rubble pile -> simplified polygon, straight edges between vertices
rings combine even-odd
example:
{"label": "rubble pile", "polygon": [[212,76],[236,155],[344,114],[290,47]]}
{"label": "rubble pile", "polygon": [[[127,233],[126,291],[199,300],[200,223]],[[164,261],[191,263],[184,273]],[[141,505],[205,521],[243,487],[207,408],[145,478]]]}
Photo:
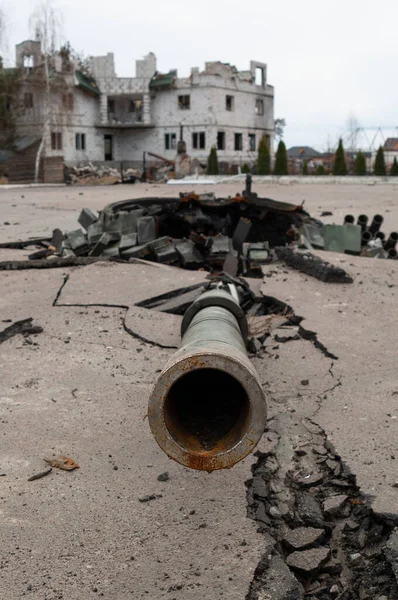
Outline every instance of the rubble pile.
{"label": "rubble pile", "polygon": [[110,167],[105,165],[97,166],[93,165],[90,161],[86,164],[72,167],[67,167],[66,172],[66,182],[72,184],[92,184],[101,180],[105,180],[108,183],[134,183],[141,178],[142,175],[140,170],[129,168],[127,169]]}
{"label": "rubble pile", "polygon": [[[290,600],[395,600],[398,596],[398,583],[394,573],[398,556],[398,535],[393,533],[394,523],[374,514],[356,485],[354,476],[350,473],[325,437],[323,430],[308,418],[298,422],[293,415],[282,415],[275,420],[273,428],[266,433],[268,453],[257,453],[258,461],[253,468],[253,479],[248,482],[249,515],[256,521],[260,530],[267,535],[267,551],[257,568],[247,599],[252,600],[262,597],[261,593],[269,590],[274,580],[278,580],[278,598]],[[305,438],[305,443],[298,442]]]}

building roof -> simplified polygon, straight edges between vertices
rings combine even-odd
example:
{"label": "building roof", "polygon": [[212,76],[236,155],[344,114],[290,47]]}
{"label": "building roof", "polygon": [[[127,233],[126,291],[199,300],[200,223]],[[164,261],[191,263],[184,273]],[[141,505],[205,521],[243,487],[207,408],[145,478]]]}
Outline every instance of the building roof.
{"label": "building roof", "polygon": [[75,74],[77,82],[76,85],[83,90],[96,96],[100,96],[100,91],[97,84],[95,79],[91,76],[89,76],[80,71],[76,70]]}
{"label": "building roof", "polygon": [[149,84],[149,89],[167,89],[171,88],[174,84],[177,76],[177,70],[172,70],[168,72],[170,73],[164,74],[156,72],[152,78]]}
{"label": "building roof", "polygon": [[388,138],[385,142],[384,147],[384,151],[398,151],[398,138]]}
{"label": "building roof", "polygon": [[320,156],[321,153],[310,147],[306,146],[295,146],[287,150],[288,158],[312,158],[318,156]]}

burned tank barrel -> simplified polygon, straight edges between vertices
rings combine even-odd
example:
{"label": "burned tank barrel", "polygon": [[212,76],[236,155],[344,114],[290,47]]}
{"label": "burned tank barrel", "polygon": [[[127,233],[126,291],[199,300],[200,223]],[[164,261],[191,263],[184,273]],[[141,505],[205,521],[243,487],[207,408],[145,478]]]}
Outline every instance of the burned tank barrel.
{"label": "burned tank barrel", "polygon": [[257,374],[247,355],[245,343],[247,336],[247,322],[244,313],[236,299],[226,291],[217,289],[203,294],[190,306],[184,316],[181,330],[182,340],[179,348],[166,364],[155,385],[149,400],[148,418],[151,430],[158,444],[169,457],[190,468],[209,471],[231,467],[241,460],[255,448],[265,429],[267,416],[265,396]]}

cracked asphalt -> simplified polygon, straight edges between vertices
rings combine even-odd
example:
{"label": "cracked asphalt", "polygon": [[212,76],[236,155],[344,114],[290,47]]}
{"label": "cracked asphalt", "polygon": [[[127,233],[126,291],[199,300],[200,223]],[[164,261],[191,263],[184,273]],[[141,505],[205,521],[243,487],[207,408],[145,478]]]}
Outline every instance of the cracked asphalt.
{"label": "cracked asphalt", "polygon": [[[73,600],[100,597],[117,600],[128,598],[244,599],[266,544],[248,515],[245,482],[251,475],[252,456],[228,471],[210,474],[190,471],[166,459],[151,436],[146,417],[147,400],[157,374],[178,343],[179,318],[133,306],[139,300],[203,280],[204,274],[155,265],[99,263],[86,267],[40,271],[0,272],[0,321],[17,320],[33,317],[33,324],[43,327],[44,332],[26,339],[19,335],[0,345],[0,485],[0,599]],[[398,262],[333,255],[327,257],[354,274],[354,285],[328,285],[282,266],[266,267],[261,291],[290,304],[303,323],[338,360],[331,360],[310,342],[302,339],[281,343],[270,337],[265,355],[253,359],[267,394],[270,419],[285,411],[319,423],[345,463],[357,477],[359,486],[377,514],[396,515],[398,503],[398,434],[398,380],[396,368]],[[55,226],[65,230],[77,228],[77,215],[83,206],[98,210],[111,201],[147,195],[174,195],[180,192],[170,186],[141,186],[0,190],[0,242],[49,235]],[[324,221],[341,223],[345,213],[380,213],[386,217],[385,232],[398,228],[397,190],[391,186],[292,186],[255,186],[259,195],[300,203],[306,198],[306,208],[315,217],[326,209],[335,213]],[[61,454],[72,457],[81,467],[72,473],[57,470],[40,480],[28,482],[28,478],[46,468],[42,458]],[[236,193],[242,187],[239,183],[209,187],[219,195]],[[0,261],[27,257],[28,252],[0,249]],[[159,474],[169,472],[168,481],[158,481]],[[154,495],[155,499],[144,503],[140,499]],[[0,322],[1,330],[10,323]]]}

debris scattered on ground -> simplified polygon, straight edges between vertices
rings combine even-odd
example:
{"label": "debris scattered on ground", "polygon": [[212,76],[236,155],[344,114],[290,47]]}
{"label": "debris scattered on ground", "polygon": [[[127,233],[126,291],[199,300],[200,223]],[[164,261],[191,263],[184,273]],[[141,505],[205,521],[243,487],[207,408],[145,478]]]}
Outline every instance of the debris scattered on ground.
{"label": "debris scattered on ground", "polygon": [[81,467],[72,459],[68,457],[64,456],[59,456],[54,458],[44,458],[44,461],[50,465],[55,468],[60,468],[58,469],[70,471]]}
{"label": "debris scattered on ground", "polygon": [[[253,467],[253,479],[247,482],[249,513],[265,536],[267,557],[275,556],[291,569],[290,577],[285,575],[279,582],[277,598],[293,600],[377,600],[396,600],[398,596],[398,534],[393,532],[395,524],[386,517],[376,516],[361,495],[353,476],[335,453],[321,428],[308,419],[299,420],[293,414],[284,413],[274,418],[268,435],[277,435],[279,443],[271,445],[266,453],[257,452],[258,462]],[[253,600],[268,596],[273,567],[264,555],[256,570],[247,599]],[[313,485],[307,487],[305,474],[311,471],[318,474]],[[305,440],[305,452],[300,451],[300,440]]]}
{"label": "debris scattered on ground", "polygon": [[169,480],[170,478],[169,473],[167,472],[165,472],[161,474],[157,477],[157,480],[161,482],[165,482]]}
{"label": "debris scattered on ground", "polygon": [[[218,198],[212,193],[181,193],[179,197],[167,198],[155,197],[121,201],[110,204],[97,214],[88,208],[82,210],[78,220],[81,227],[64,235],[59,229],[54,230],[52,238],[2,244],[2,247],[23,248],[36,245],[41,249],[30,254],[29,261],[14,261],[0,263],[0,270],[30,268],[38,268],[79,265],[91,260],[110,260],[133,261],[137,258],[177,266],[188,269],[205,269],[211,272],[227,272],[231,275],[262,276],[261,265],[278,260],[323,281],[333,283],[351,283],[353,278],[342,269],[309,252],[314,249],[385,258],[397,258],[398,233],[392,232],[387,240],[380,230],[383,217],[376,214],[369,227],[367,215],[359,215],[357,225],[352,215],[346,215],[344,225],[325,224],[309,215],[301,205],[295,205],[260,197],[252,191],[252,179],[248,174],[245,191],[232,197]],[[83,173],[90,173],[91,168],[83,167]]]}
{"label": "debris scattered on ground", "polygon": [[2,331],[0,331],[0,344],[10,339],[16,335],[21,334],[26,338],[27,336],[32,335],[38,334],[43,332],[43,328],[39,326],[34,326],[32,323],[34,318],[26,318],[28,319],[21,320],[14,323]]}
{"label": "debris scattered on ground", "polygon": [[38,480],[48,475],[52,472],[52,467],[49,468],[44,470],[43,471],[33,475],[28,479],[29,482],[32,481]]}
{"label": "debris scattered on ground", "polygon": [[149,502],[153,500],[155,500],[159,498],[161,498],[164,496],[161,494],[148,494],[150,495],[146,495],[139,498],[139,502],[144,503]]}

